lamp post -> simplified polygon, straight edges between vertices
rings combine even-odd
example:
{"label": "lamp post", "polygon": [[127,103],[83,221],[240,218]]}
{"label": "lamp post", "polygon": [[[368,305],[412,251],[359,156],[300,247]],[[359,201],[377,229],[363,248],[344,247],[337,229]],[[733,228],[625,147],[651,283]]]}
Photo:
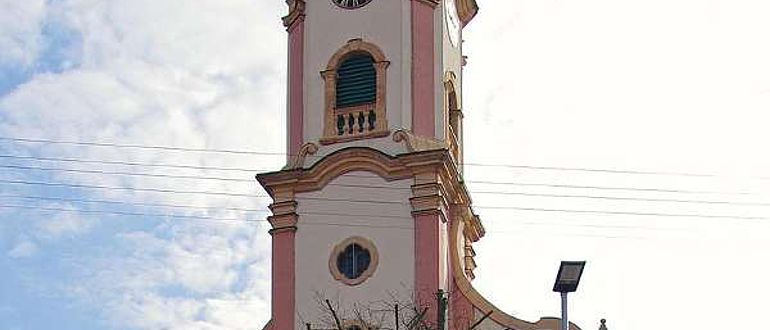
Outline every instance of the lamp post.
{"label": "lamp post", "polygon": [[559,269],[553,289],[554,292],[559,292],[561,295],[561,303],[562,313],[561,330],[569,330],[567,295],[571,292],[575,292],[580,281],[586,262],[584,261],[562,261]]}

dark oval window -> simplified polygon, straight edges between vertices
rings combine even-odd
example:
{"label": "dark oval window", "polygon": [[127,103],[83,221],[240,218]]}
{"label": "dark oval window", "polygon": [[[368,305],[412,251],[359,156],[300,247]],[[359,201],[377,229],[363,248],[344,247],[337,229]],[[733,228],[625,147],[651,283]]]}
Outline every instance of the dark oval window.
{"label": "dark oval window", "polygon": [[347,246],[337,257],[337,267],[340,273],[349,279],[354,279],[358,278],[369,268],[371,261],[371,255],[369,251],[358,244],[354,243]]}
{"label": "dark oval window", "polygon": [[355,106],[375,102],[376,94],[376,72],[373,58],[367,54],[358,54],[349,57],[343,61],[337,70],[336,93],[336,107],[339,108]]}

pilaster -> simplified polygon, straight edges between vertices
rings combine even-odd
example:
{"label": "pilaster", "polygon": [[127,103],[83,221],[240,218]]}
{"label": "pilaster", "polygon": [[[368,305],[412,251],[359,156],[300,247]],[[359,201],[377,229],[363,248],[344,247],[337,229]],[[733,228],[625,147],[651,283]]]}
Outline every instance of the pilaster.
{"label": "pilaster", "polygon": [[419,136],[435,137],[435,97],[436,93],[435,78],[435,52],[436,38],[434,16],[434,12],[439,2],[434,0],[411,0],[412,29],[412,131]]}
{"label": "pilaster", "polygon": [[286,0],[289,7],[289,14],[281,19],[287,29],[288,34],[288,85],[287,98],[288,102],[287,121],[288,138],[287,140],[288,158],[298,154],[304,142],[303,130],[304,122],[304,59],[305,25],[304,21],[305,15],[305,0]]}

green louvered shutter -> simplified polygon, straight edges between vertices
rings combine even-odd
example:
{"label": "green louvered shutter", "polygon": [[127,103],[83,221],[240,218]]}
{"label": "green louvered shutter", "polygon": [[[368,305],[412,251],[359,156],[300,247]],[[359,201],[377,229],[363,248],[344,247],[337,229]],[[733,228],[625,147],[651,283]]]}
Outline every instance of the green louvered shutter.
{"label": "green louvered shutter", "polygon": [[336,95],[336,107],[340,108],[370,103],[375,102],[376,92],[376,73],[373,58],[368,55],[355,55],[348,58],[341,64],[337,70]]}

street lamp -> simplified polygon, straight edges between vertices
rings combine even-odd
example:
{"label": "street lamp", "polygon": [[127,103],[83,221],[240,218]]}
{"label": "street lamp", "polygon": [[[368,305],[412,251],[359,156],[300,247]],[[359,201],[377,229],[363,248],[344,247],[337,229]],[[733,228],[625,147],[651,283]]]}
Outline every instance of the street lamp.
{"label": "street lamp", "polygon": [[569,330],[567,298],[568,293],[576,291],[582,275],[586,262],[584,261],[562,261],[557,275],[553,290],[555,292],[561,292],[562,319],[561,323],[562,325],[561,330]]}

